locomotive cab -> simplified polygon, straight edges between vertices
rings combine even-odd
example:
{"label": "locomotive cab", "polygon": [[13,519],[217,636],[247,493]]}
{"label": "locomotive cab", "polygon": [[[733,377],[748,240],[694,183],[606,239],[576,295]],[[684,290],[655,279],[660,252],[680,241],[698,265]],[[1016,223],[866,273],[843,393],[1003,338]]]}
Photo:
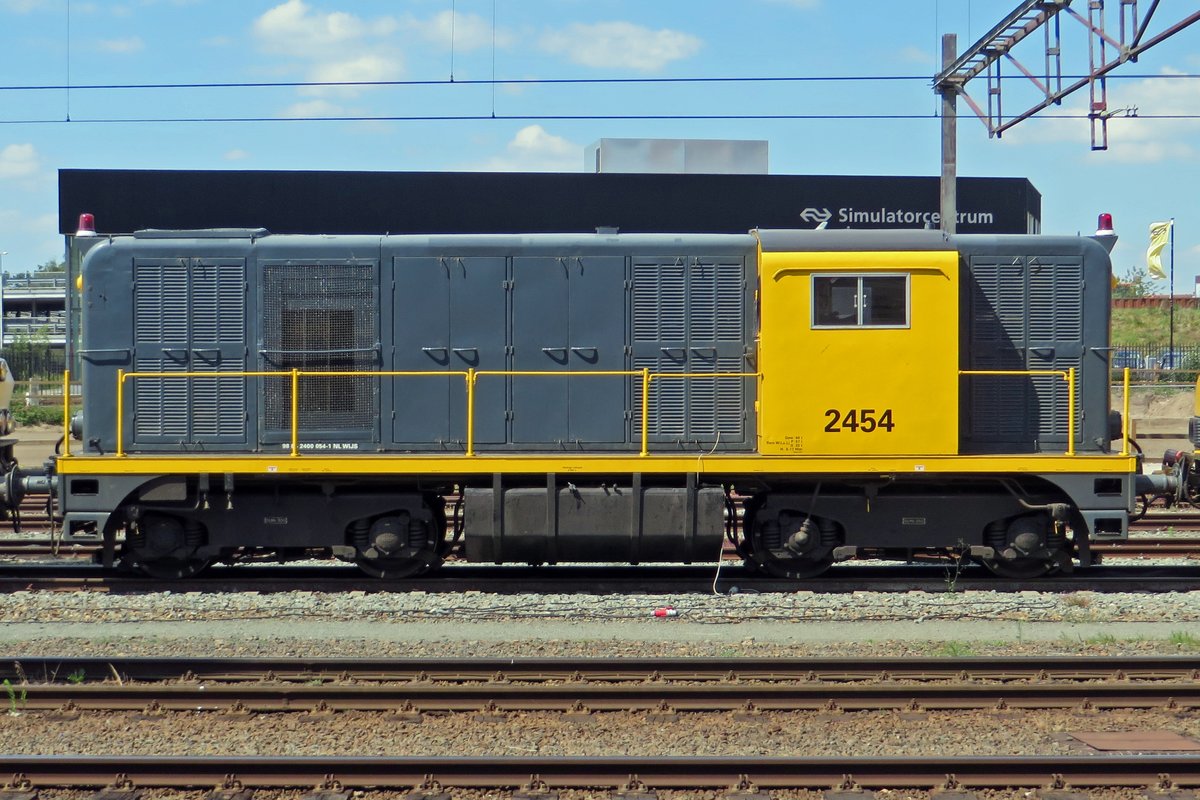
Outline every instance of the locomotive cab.
{"label": "locomotive cab", "polygon": [[958,258],[943,236],[930,232],[761,232],[760,282],[762,295],[761,352],[763,369],[761,447],[762,454],[833,456],[848,455],[944,455],[958,452]]}

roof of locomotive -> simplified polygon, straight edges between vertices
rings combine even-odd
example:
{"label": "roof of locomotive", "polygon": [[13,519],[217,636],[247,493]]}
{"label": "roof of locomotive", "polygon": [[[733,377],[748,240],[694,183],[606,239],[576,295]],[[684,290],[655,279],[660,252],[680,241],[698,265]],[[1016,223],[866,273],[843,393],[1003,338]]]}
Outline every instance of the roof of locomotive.
{"label": "roof of locomotive", "polygon": [[339,253],[356,256],[379,251],[417,255],[517,255],[625,252],[635,249],[649,255],[687,248],[692,254],[750,252],[759,247],[765,252],[913,251],[958,251],[980,254],[1006,254],[1016,250],[1086,254],[1106,260],[1106,249],[1091,237],[1032,234],[969,234],[949,235],[939,230],[898,229],[894,230],[835,229],[831,230],[757,229],[744,234],[662,233],[621,233],[616,229],[599,228],[589,233],[341,235],[299,234],[271,234],[264,229],[145,230],[126,235],[107,237],[88,253],[89,260],[100,260],[130,247],[145,255],[173,256],[244,253],[252,248],[267,257],[299,258],[316,248],[328,255]]}
{"label": "roof of locomotive", "polygon": [[262,229],[146,230],[124,235],[106,237],[87,253],[87,261],[98,262],[131,250],[142,256],[154,257],[213,256],[246,254],[254,250],[260,257],[296,259],[318,251],[325,256],[364,256],[369,253],[398,254],[418,256],[521,255],[557,255],[640,252],[649,255],[667,253],[679,255],[682,247],[688,254],[723,253],[753,253],[758,245],[752,234],[624,233],[602,228],[590,233],[365,235],[271,234]]}

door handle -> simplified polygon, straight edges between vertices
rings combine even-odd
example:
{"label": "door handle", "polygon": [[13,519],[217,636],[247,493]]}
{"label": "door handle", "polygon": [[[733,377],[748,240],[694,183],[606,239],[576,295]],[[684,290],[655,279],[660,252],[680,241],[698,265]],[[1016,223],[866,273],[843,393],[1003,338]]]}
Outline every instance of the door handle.
{"label": "door handle", "polygon": [[544,347],[540,349],[542,352],[547,354],[560,353],[564,355],[567,353],[568,347]]}
{"label": "door handle", "polygon": [[587,347],[583,346],[579,347],[573,346],[569,349],[574,353],[581,355],[587,354],[594,357],[598,352],[598,347]]}
{"label": "door handle", "polygon": [[448,348],[443,346],[437,346],[435,347],[422,347],[420,351],[427,353],[439,352],[444,353],[448,352]]}

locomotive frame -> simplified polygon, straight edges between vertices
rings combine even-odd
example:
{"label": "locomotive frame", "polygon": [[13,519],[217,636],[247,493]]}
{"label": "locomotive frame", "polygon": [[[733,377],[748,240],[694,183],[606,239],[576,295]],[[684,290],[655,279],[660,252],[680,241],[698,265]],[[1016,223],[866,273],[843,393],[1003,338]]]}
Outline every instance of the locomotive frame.
{"label": "locomotive frame", "polygon": [[[1105,249],[1089,238],[1040,236],[948,236],[932,231],[755,231],[743,236],[579,234],[512,236],[272,236],[263,231],[156,231],[109,238],[90,250],[83,268],[84,443],[64,451],[55,468],[67,539],[105,534],[105,557],[162,577],[193,574],[215,560],[267,552],[282,558],[326,551],[381,577],[402,577],[437,567],[462,536],[461,557],[486,562],[716,560],[743,495],[745,520],[738,548],[747,561],[778,577],[805,578],[850,557],[972,556],[1003,576],[1030,577],[1090,562],[1089,539],[1126,537],[1134,497],[1148,490],[1123,424],[1109,412],[1108,318],[1110,265]],[[462,503],[461,521],[446,528],[445,499]],[[339,427],[345,408],[367,421]]]}

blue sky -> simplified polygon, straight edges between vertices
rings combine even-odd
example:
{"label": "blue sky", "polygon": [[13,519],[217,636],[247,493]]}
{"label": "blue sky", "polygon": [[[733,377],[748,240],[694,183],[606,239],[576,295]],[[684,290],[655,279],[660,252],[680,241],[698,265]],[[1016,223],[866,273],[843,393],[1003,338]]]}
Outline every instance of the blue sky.
{"label": "blue sky", "polygon": [[[424,86],[0,90],[0,246],[5,271],[18,271],[62,255],[56,217],[56,175],[59,168],[202,169],[495,170],[583,171],[585,146],[605,136],[768,140],[772,174],[937,175],[940,169],[939,106],[927,80],[745,83],[489,84],[498,80],[723,77],[933,76],[943,33],[956,33],[964,49],[1015,7],[1018,0],[919,0],[852,4],[837,0],[640,0],[117,0],[0,0],[0,84],[7,87],[167,83],[266,83],[328,81],[430,81]],[[1200,23],[1184,30],[1113,74],[1108,85],[1109,108],[1137,107],[1139,117],[1110,120],[1108,151],[1091,151],[1088,120],[1050,118],[1086,110],[1087,90],[994,140],[962,101],[959,105],[959,175],[1028,177],[1043,196],[1043,229],[1050,233],[1092,233],[1099,211],[1112,212],[1121,240],[1113,254],[1118,274],[1143,262],[1150,222],[1175,217],[1176,292],[1191,293],[1200,260],[1200,120],[1161,116],[1200,116],[1200,80],[1158,76],[1200,73]],[[918,115],[920,119],[679,120],[543,119],[555,116],[647,114]],[[1087,72],[1087,36],[1079,22],[1062,19],[1065,74]],[[1163,0],[1151,33],[1194,13],[1193,1]],[[1005,110],[1018,112],[1037,100],[1031,84],[1005,87]],[[477,117],[468,120],[302,121],[297,117],[440,117]],[[1031,68],[1042,64],[1040,34],[1013,53]],[[210,122],[113,122],[182,117],[263,120]],[[967,88],[982,103],[987,89],[981,79]]]}

